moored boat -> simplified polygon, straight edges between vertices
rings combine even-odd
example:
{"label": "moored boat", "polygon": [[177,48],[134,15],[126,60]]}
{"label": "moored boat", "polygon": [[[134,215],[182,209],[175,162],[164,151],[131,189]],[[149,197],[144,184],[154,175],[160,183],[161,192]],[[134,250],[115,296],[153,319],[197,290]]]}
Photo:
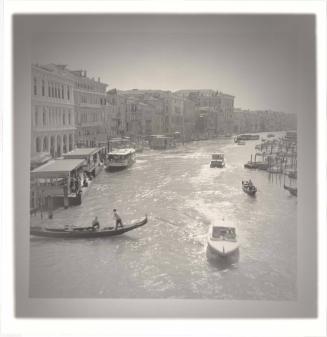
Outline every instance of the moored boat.
{"label": "moored boat", "polygon": [[245,145],[246,144],[245,141],[239,140],[237,141],[237,145]]}
{"label": "moored boat", "polygon": [[234,139],[235,142],[238,142],[240,140],[257,140],[261,137],[259,135],[249,134],[243,134],[236,136]]}
{"label": "moored boat", "polygon": [[107,237],[112,236],[119,235],[145,225],[148,220],[146,215],[143,219],[134,222],[128,225],[121,227],[116,230],[115,227],[105,227],[99,230],[95,230],[91,227],[83,227],[61,228],[47,228],[43,229],[42,227],[30,227],[30,235],[36,236],[56,238],[86,238]]}
{"label": "moored boat", "polygon": [[287,186],[285,183],[284,185],[284,189],[288,190],[292,195],[297,196],[297,187]]}
{"label": "moored boat", "polygon": [[257,190],[257,189],[253,184],[251,181],[251,180],[247,181],[242,181],[242,188],[244,192],[250,195],[254,196],[256,194]]}
{"label": "moored boat", "polygon": [[235,227],[220,226],[214,225],[210,227],[208,237],[208,246],[213,252],[222,257],[226,257],[231,255],[235,253],[239,250],[239,243],[237,238],[236,231]]}

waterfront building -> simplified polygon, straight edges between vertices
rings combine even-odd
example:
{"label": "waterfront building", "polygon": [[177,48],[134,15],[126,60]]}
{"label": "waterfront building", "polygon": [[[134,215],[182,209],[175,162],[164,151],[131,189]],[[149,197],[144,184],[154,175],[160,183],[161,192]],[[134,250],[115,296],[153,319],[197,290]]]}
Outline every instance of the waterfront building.
{"label": "waterfront building", "polygon": [[106,93],[107,84],[101,82],[99,77],[97,81],[93,78],[87,77],[87,72],[81,70],[73,71],[69,70],[69,72],[72,76],[74,83],[75,122],[76,124],[76,143],[78,147],[95,147],[101,142],[106,131],[105,127],[108,125],[108,117],[111,108],[107,106]]}
{"label": "waterfront building", "polygon": [[201,136],[205,135],[208,137],[213,137],[219,134],[223,134],[227,132],[231,132],[232,124],[232,115],[234,107],[234,96],[217,91],[211,90],[199,90],[196,89],[192,90],[180,90],[175,92],[176,95],[185,97],[194,102],[195,106],[198,110],[196,123],[197,127],[197,131]]}
{"label": "waterfront building", "polygon": [[74,85],[73,80],[65,72],[65,66],[58,65],[56,66],[51,64],[43,66],[37,65],[32,65],[31,72],[31,89],[32,87],[31,99],[31,160],[36,157],[41,158],[40,154],[44,153],[50,155],[55,158],[73,149],[75,144],[74,134],[75,130],[74,103],[73,87]]}
{"label": "waterfront building", "polygon": [[297,123],[295,114],[281,112],[269,110],[258,110],[254,111],[235,108],[233,113],[232,124],[233,122],[232,129],[234,133],[257,132],[280,131],[292,129],[296,129],[296,125]]}

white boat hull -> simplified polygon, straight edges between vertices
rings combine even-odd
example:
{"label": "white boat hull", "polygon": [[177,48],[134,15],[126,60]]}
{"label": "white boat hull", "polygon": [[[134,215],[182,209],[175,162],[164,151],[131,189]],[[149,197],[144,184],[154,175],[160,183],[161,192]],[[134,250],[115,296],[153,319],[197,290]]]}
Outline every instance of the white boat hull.
{"label": "white boat hull", "polygon": [[239,244],[237,241],[235,242],[221,240],[217,241],[212,240],[208,240],[208,245],[212,251],[213,251],[218,254],[218,255],[223,257],[231,255],[236,252],[237,252],[239,248]]}

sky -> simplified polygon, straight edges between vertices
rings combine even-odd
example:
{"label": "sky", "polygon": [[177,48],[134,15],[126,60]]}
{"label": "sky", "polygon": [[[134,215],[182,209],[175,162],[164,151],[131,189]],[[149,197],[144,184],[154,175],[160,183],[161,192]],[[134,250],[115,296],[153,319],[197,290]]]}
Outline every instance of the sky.
{"label": "sky", "polygon": [[134,89],[158,89],[175,91],[181,89],[214,89],[235,96],[234,106],[250,110],[265,109],[296,113],[300,93],[299,86],[309,72],[314,69],[314,23],[312,17],[305,16],[241,15],[134,15],[69,16],[58,16],[38,17],[34,22],[31,46],[33,63],[43,64],[52,63],[65,64],[72,70],[85,69],[89,77],[101,78],[101,81],[108,84],[108,89],[116,88],[121,90]]}

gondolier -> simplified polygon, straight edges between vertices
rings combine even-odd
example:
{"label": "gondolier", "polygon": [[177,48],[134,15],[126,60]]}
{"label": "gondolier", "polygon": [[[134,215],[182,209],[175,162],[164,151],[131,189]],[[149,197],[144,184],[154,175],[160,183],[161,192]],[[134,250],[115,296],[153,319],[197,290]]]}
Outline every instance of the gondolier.
{"label": "gondolier", "polygon": [[113,211],[113,217],[116,222],[116,226],[115,228],[117,231],[118,227],[123,227],[122,219],[121,218],[117,212],[117,211],[115,208]]}

